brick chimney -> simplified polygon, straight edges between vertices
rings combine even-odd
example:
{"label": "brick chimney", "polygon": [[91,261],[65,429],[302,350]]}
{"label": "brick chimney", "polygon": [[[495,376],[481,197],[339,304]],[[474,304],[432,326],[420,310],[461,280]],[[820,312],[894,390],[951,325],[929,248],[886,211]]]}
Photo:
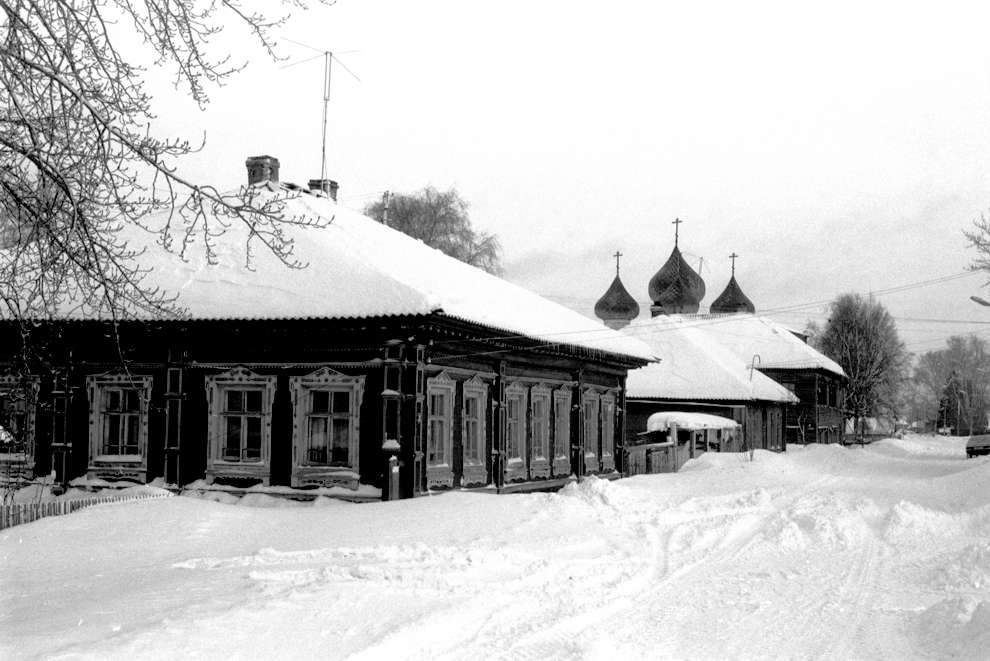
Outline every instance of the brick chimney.
{"label": "brick chimney", "polygon": [[267,155],[248,157],[245,162],[248,173],[248,184],[251,185],[261,182],[270,181],[278,183],[279,179],[279,162],[277,158]]}
{"label": "brick chimney", "polygon": [[321,191],[333,200],[337,201],[337,194],[339,187],[338,183],[336,181],[328,179],[312,179],[308,181],[308,186],[311,191]]}

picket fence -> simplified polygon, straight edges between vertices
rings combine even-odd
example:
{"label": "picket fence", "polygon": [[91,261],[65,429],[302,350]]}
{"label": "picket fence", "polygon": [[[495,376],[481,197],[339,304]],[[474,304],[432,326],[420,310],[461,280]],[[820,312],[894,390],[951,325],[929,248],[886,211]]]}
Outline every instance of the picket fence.
{"label": "picket fence", "polygon": [[100,504],[119,503],[137,500],[165,498],[173,496],[168,492],[163,493],[155,493],[135,494],[123,496],[107,496],[36,503],[9,504],[0,506],[0,530],[27,523],[46,517],[66,515],[84,508]]}

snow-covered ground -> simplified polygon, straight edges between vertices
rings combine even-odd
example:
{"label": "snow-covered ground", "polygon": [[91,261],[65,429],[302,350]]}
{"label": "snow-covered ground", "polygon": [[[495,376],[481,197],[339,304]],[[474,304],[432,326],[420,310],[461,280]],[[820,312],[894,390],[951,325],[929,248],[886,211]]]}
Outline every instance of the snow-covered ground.
{"label": "snow-covered ground", "polygon": [[681,473],[608,482],[592,479],[557,493],[502,496],[460,493],[393,503],[349,504],[324,499],[291,506],[260,493],[237,505],[185,497],[100,506],[0,532],[0,658],[291,658],[422,659],[891,658],[987,658],[990,653],[990,459],[966,459],[963,439],[917,436],[856,448],[816,446],[775,454],[708,454],[686,465]]}

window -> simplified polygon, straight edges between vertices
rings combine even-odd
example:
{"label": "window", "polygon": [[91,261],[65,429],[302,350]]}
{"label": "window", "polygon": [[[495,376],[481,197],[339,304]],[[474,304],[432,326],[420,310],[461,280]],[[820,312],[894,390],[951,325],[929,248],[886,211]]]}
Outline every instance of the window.
{"label": "window", "polygon": [[571,414],[571,400],[572,394],[570,389],[565,387],[554,391],[553,396],[554,461],[553,470],[556,475],[565,475],[571,472],[570,454],[571,436],[570,420]]}
{"label": "window", "polygon": [[428,380],[427,402],[428,406],[427,417],[427,466],[449,466],[451,462],[452,430],[452,407],[454,395],[454,382],[443,374]]}
{"label": "window", "polygon": [[485,419],[487,399],[487,386],[479,380],[474,380],[465,383],[463,387],[463,431],[462,436],[463,460],[464,466],[476,466],[484,464],[484,455],[486,435]]}
{"label": "window", "polygon": [[260,462],[262,458],[262,427],[265,416],[263,404],[263,389],[225,388],[223,394],[223,404],[221,412],[221,427],[223,435],[222,460],[230,462]]}
{"label": "window", "polygon": [[[325,367],[304,376],[290,377],[290,388],[293,394],[294,423],[293,444],[294,460],[291,485],[298,486],[307,484],[348,486],[356,489],[360,454],[360,414],[365,376],[350,376]],[[388,402],[398,402],[389,398]]]}
{"label": "window", "polygon": [[[90,395],[90,447],[91,457],[96,460],[109,461],[116,459],[130,461],[143,461],[147,440],[147,422],[152,380],[150,376],[136,376],[124,374],[107,374],[88,377],[87,384]],[[65,412],[59,409],[64,401],[57,398],[54,424],[56,436],[60,438],[64,431]]]}
{"label": "window", "polygon": [[11,455],[22,455],[22,459],[33,456],[34,415],[37,387],[37,381],[34,377],[26,384],[16,377],[0,377],[0,454]]}
{"label": "window", "polygon": [[612,459],[614,452],[615,410],[615,397],[611,394],[606,394],[601,399],[601,455],[603,463],[608,465],[604,467],[615,467]]}
{"label": "window", "polygon": [[310,390],[307,420],[307,462],[317,464],[348,465],[351,442],[350,426],[351,414],[351,393],[345,390]]}
{"label": "window", "polygon": [[550,455],[549,443],[550,429],[550,392],[544,387],[536,387],[532,389],[531,398],[532,450],[531,460],[546,460]]}
{"label": "window", "polygon": [[100,455],[140,455],[139,439],[143,417],[143,392],[135,388],[105,388],[102,393],[102,421],[103,435]]}
{"label": "window", "polygon": [[26,399],[9,392],[1,392],[0,397],[0,452],[5,454],[24,453],[27,445],[26,430],[27,414]]}
{"label": "window", "polygon": [[429,422],[427,456],[428,464],[446,464],[448,459],[447,454],[447,440],[449,436],[450,418],[450,410],[449,396],[446,392],[438,391],[431,391],[429,395]]}
{"label": "window", "polygon": [[217,477],[259,479],[267,485],[270,450],[272,404],[275,392],[276,377],[257,374],[243,367],[238,367],[226,372],[209,376],[206,380],[210,416],[209,449],[206,474],[208,482]]}
{"label": "window", "polygon": [[599,439],[599,396],[593,392],[586,392],[583,397],[583,421],[585,465],[587,470],[596,470]]}
{"label": "window", "polygon": [[526,426],[525,409],[526,391],[524,387],[518,384],[512,384],[506,388],[506,452],[509,462],[523,462],[526,455],[525,447],[526,439]]}

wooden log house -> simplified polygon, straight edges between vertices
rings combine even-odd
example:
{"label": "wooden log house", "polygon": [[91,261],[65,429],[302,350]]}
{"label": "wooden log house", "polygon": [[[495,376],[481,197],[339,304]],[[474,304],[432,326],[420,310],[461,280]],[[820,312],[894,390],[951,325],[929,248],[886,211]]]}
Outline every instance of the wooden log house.
{"label": "wooden log house", "polygon": [[[133,318],[114,324],[104,319],[73,314],[39,325],[32,339],[49,348],[50,366],[24,378],[11,370],[20,335],[13,321],[0,323],[6,366],[0,385],[0,402],[19,402],[16,428],[9,412],[3,425],[18,430],[19,469],[41,476],[54,471],[61,482],[77,477],[184,485],[199,479],[217,484],[380,489],[383,498],[411,497],[437,489],[480,488],[504,491],[554,488],[581,475],[619,476],[626,373],[654,358],[649,347],[517,286],[462,263],[336,203],[336,188],[318,180],[310,191],[277,183],[278,160],[265,156],[247,160],[253,192],[285,198],[286,212],[325,221],[314,226],[292,228],[296,254],[308,266],[289,270],[275,257],[256,247],[250,269],[245,266],[246,229],[234,224],[217,244],[215,260],[196,253],[181,261],[147,237],[143,259],[153,284],[177,293],[188,314],[179,319]],[[390,488],[390,464],[398,473]]]}

